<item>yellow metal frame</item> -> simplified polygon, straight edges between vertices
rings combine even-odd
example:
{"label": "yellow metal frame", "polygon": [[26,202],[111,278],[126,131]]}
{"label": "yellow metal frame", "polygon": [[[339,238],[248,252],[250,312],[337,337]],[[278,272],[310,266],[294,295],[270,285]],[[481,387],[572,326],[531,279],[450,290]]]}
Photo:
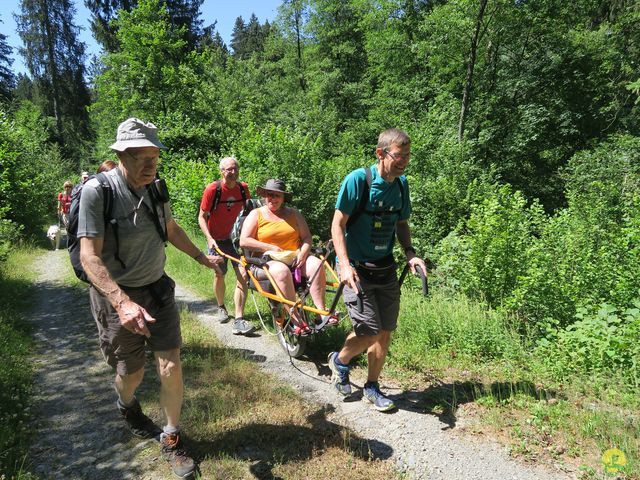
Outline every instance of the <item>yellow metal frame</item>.
{"label": "yellow metal frame", "polygon": [[[288,306],[294,309],[301,309],[308,312],[323,315],[328,315],[332,313],[327,310],[323,310],[307,305],[302,304],[300,299],[292,301],[285,298],[269,271],[268,265],[260,266],[264,271],[266,276],[274,290],[275,294],[267,291],[263,289],[260,283],[249,267],[250,266],[243,254],[239,259],[231,256],[222,251],[214,241],[214,247],[217,254],[226,258],[231,261],[236,263],[245,268],[255,290],[263,297]],[[327,279],[326,284],[328,287],[338,288],[340,282],[336,272],[329,263],[324,255],[317,256],[321,260],[321,264],[325,269],[325,271],[332,280]]]}

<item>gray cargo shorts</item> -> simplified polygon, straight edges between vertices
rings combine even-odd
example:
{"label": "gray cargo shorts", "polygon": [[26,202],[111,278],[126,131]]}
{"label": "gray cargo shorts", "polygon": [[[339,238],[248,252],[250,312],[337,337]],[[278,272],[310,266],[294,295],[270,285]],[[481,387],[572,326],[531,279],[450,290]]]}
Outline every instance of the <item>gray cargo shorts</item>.
{"label": "gray cargo shorts", "polygon": [[90,289],[90,300],[92,313],[98,328],[100,347],[106,361],[120,376],[129,375],[143,368],[145,363],[145,343],[153,351],[165,351],[180,348],[182,343],[179,312],[175,300],[175,284],[172,279],[164,275],[157,281],[143,287],[121,287],[131,300],[147,310],[150,315],[156,319],[156,323],[148,323],[147,327],[152,335],[148,338],[142,335],[132,333],[121,325],[119,316],[108,300],[104,297],[91,285]]}
{"label": "gray cargo shorts", "polygon": [[400,287],[395,269],[384,278],[380,279],[369,278],[359,270],[358,274],[363,291],[361,312],[358,305],[358,295],[350,287],[345,285],[343,292],[343,299],[352,322],[356,336],[374,336],[383,331],[391,331],[396,330],[400,304]]}

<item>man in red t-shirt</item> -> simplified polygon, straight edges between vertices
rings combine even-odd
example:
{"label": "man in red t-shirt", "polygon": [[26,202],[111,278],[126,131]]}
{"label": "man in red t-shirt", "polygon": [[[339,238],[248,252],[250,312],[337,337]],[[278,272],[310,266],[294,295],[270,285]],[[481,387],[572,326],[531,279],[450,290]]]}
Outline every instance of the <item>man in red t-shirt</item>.
{"label": "man in red t-shirt", "polygon": [[64,183],[64,192],[59,193],[57,197],[58,203],[57,207],[58,215],[60,220],[66,228],[68,225],[68,215],[70,211],[71,203],[71,193],[73,185],[69,180]]}
{"label": "man in red t-shirt", "polygon": [[[230,239],[231,230],[236,219],[243,206],[243,198],[251,198],[246,183],[238,181],[239,173],[238,161],[233,157],[225,157],[220,162],[221,180],[213,182],[205,188],[201,202],[198,219],[199,225],[207,240],[208,249],[210,254],[215,254],[214,242],[227,255],[238,258],[239,256]],[[234,295],[235,317],[232,333],[245,335],[253,332],[254,328],[250,323],[243,318],[244,309],[247,293],[247,278],[245,269],[236,262],[232,262],[237,279]],[[227,258],[223,263],[218,265],[219,269],[214,271],[213,287],[218,305],[217,319],[222,323],[228,322],[229,318],[224,302],[225,292],[225,283],[224,278],[228,265]],[[241,188],[245,191],[243,196]]]}

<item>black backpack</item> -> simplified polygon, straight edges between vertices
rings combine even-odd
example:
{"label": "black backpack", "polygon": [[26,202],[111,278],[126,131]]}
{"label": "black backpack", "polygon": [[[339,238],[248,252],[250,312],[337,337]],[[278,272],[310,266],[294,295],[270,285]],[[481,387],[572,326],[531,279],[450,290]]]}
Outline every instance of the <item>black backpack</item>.
{"label": "black backpack", "polygon": [[[80,242],[77,236],[79,207],[83,184],[78,184],[73,189],[67,229],[68,237],[68,249],[72,266],[77,277],[87,283],[91,283],[84,271],[80,259]],[[103,214],[106,228],[109,224],[114,231],[115,245],[114,257],[121,264],[122,269],[127,267],[119,255],[119,246],[118,225],[112,214],[115,197],[114,190],[106,174],[102,172],[95,175],[103,192]],[[165,245],[168,240],[166,221],[163,230],[158,217],[156,207],[156,202],[163,204],[169,201],[168,193],[164,179],[160,179],[156,174],[156,180],[146,187],[151,193],[150,197],[155,215],[151,212],[157,232]]]}
{"label": "black backpack", "polygon": [[[216,190],[214,196],[211,208],[209,212],[209,216],[215,211],[219,203],[221,197],[222,183],[220,180],[214,182],[216,186]],[[237,182],[240,184],[240,188],[242,199],[236,200],[227,201],[224,203],[232,203],[241,202],[246,203],[248,186],[245,182]]]}
{"label": "black backpack", "polygon": [[[71,263],[76,276],[81,280],[87,283],[91,283],[88,278],[82,267],[80,259],[80,242],[77,237],[79,208],[82,191],[84,183],[75,185],[71,194],[71,205],[68,217],[67,235],[68,237],[68,249]],[[103,191],[104,205],[104,212],[105,226],[109,224],[111,220],[114,201],[114,194],[112,186],[104,173],[99,173],[94,177],[97,178]],[[117,232],[116,234],[116,243],[117,241]]]}

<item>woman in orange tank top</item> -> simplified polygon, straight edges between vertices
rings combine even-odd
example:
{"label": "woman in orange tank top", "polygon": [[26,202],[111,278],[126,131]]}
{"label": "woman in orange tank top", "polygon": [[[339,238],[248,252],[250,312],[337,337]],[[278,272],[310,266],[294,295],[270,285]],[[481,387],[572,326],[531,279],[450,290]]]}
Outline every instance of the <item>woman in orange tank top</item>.
{"label": "woman in orange tank top", "polygon": [[[309,255],[312,242],[311,234],[304,218],[298,210],[288,207],[285,203],[291,200],[291,193],[287,192],[283,180],[271,179],[266,182],[265,187],[257,187],[257,193],[264,198],[265,205],[250,212],[244,222],[240,238],[240,246],[244,249],[260,254],[269,251],[281,252],[290,251],[296,252],[291,268],[300,268],[304,277],[308,272],[311,277],[320,268],[310,287],[310,293],[316,307],[325,311],[325,272],[321,262],[316,256]],[[279,261],[272,260],[268,262],[269,270],[283,294],[289,300],[295,300],[295,288],[290,267]],[[308,327],[300,324],[301,330]]]}

